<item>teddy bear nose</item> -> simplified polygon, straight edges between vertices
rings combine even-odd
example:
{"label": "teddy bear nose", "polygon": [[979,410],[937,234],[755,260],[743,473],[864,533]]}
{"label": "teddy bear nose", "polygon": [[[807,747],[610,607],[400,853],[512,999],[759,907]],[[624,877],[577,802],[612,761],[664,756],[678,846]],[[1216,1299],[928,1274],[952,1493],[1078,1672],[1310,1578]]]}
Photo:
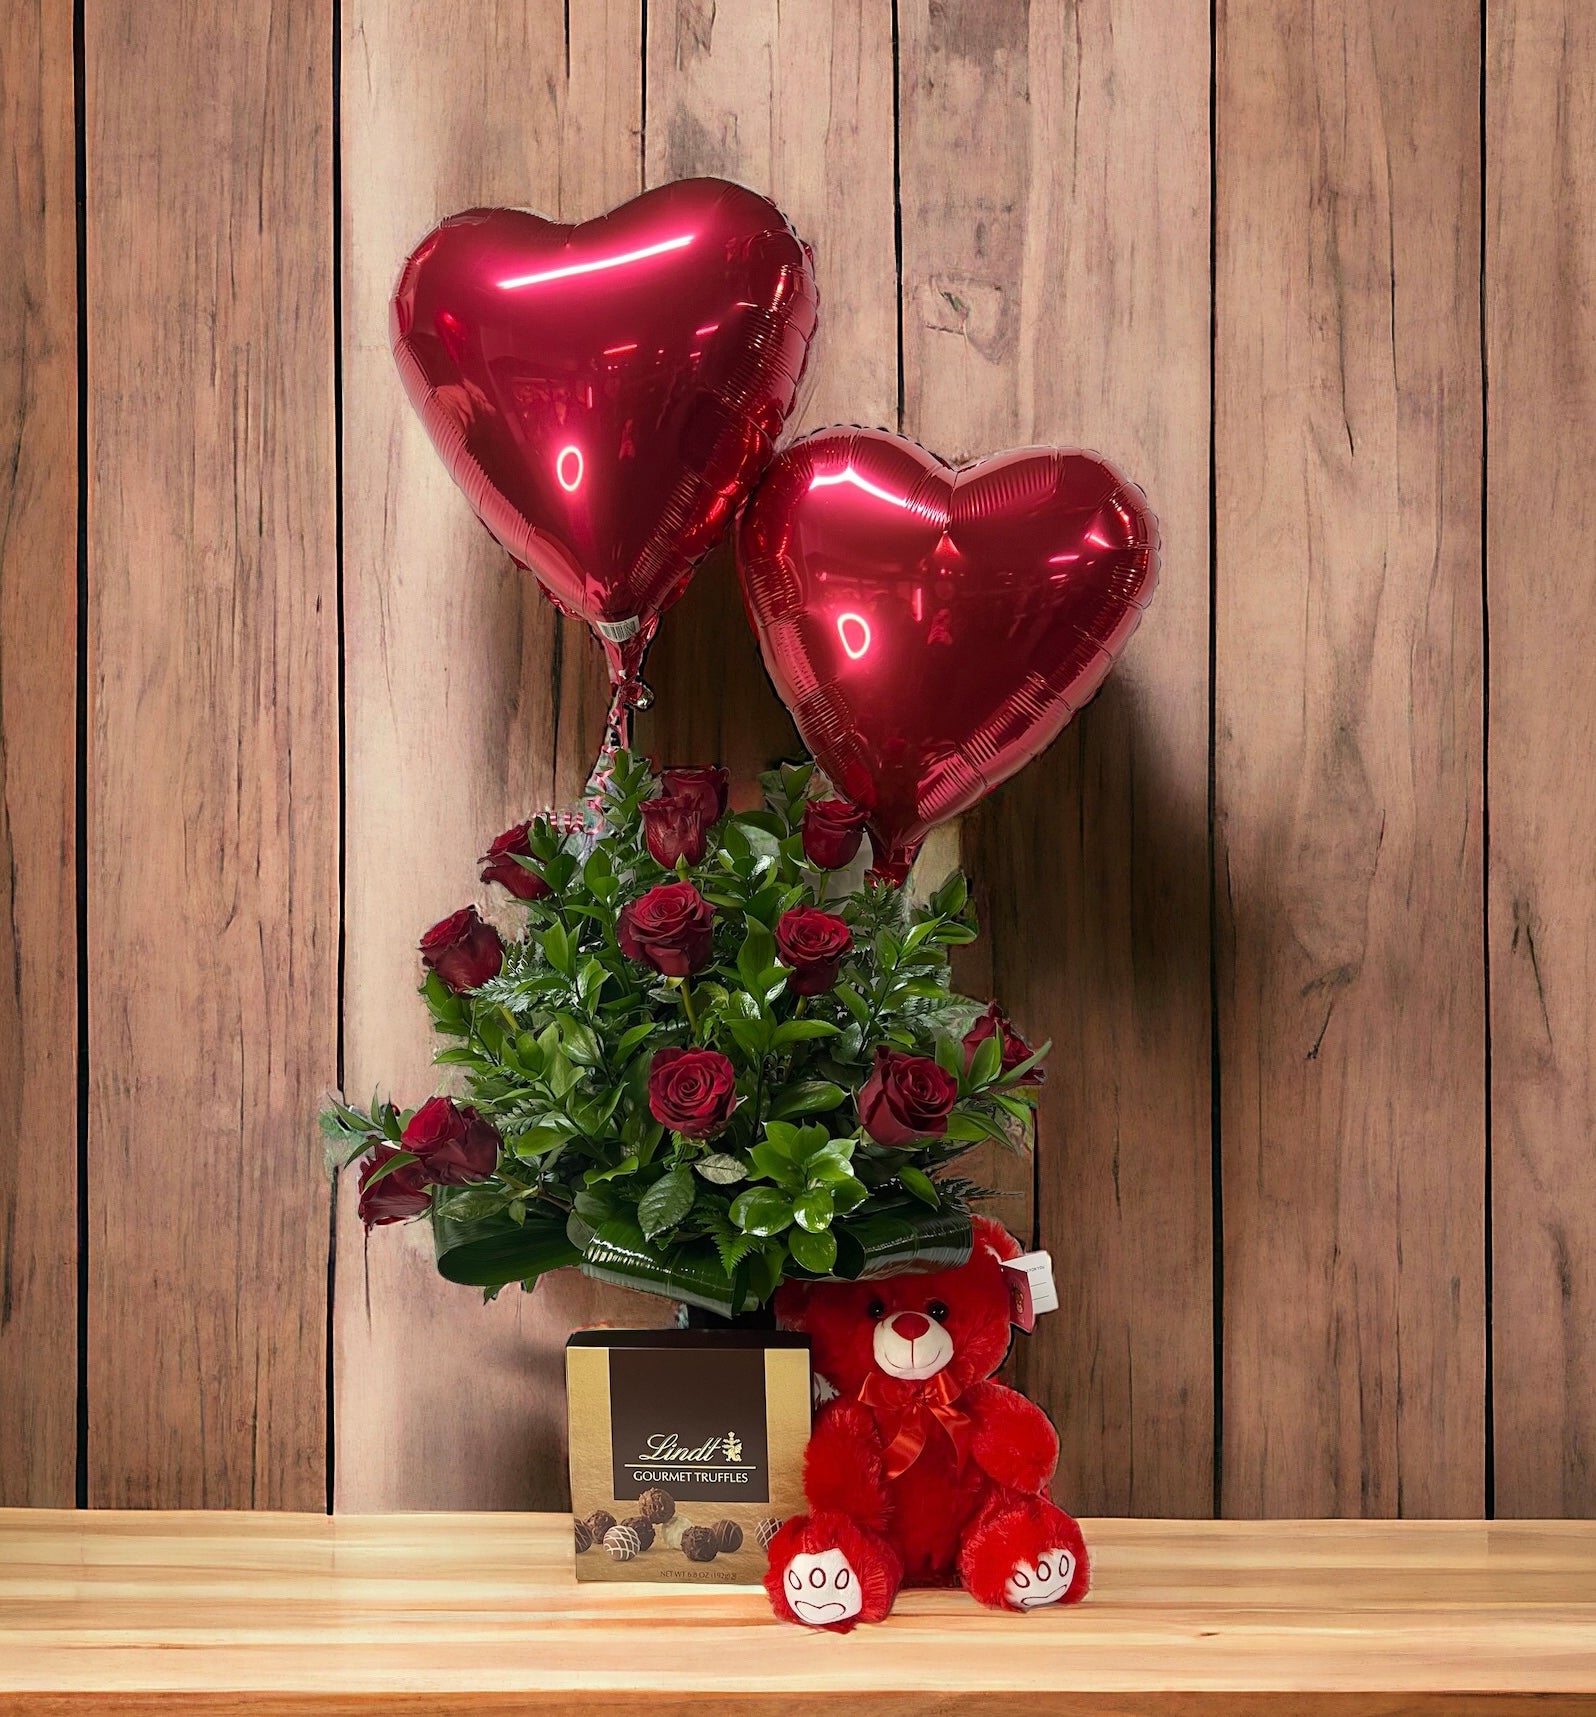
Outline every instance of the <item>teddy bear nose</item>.
{"label": "teddy bear nose", "polygon": [[927,1333],[930,1327],[930,1320],[921,1314],[912,1312],[903,1312],[895,1315],[892,1321],[892,1327],[895,1333],[912,1343]]}

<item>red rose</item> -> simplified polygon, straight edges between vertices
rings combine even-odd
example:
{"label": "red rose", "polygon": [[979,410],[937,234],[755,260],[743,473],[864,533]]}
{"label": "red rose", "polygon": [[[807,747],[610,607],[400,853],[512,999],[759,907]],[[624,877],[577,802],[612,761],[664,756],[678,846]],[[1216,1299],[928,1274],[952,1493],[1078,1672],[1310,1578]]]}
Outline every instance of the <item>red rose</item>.
{"label": "red rose", "polygon": [[669,1048],[654,1053],[648,1079],[650,1113],[664,1126],[695,1139],[708,1139],[727,1127],[736,1106],[735,1071],[727,1057],[714,1050]]}
{"label": "red rose", "polygon": [[728,801],[729,777],[727,769],[716,766],[667,768],[661,772],[660,779],[665,795],[674,799],[689,799],[696,804],[703,823],[707,826],[717,822],[725,813]]}
{"label": "red rose", "polygon": [[419,946],[424,966],[437,972],[447,986],[457,993],[477,988],[499,973],[503,965],[504,947],[496,930],[480,918],[475,908],[468,905],[427,930]]}
{"label": "red rose", "polygon": [[513,895],[524,901],[531,901],[549,896],[552,892],[548,884],[535,872],[516,862],[516,856],[532,857],[528,838],[530,822],[525,820],[496,837],[482,861],[481,881],[501,884]]}
{"label": "red rose", "polygon": [[418,1109],[403,1132],[404,1147],[415,1154],[426,1180],[438,1185],[459,1185],[486,1179],[496,1170],[501,1140],[497,1130],[471,1107],[460,1107],[447,1097],[434,1096]]}
{"label": "red rose", "polygon": [[368,1184],[380,1168],[397,1154],[398,1147],[379,1143],[361,1165],[358,1213],[366,1228],[396,1222],[424,1213],[431,1205],[431,1192],[425,1182],[420,1162],[405,1164],[387,1174],[375,1186]]}
{"label": "red rose", "polygon": [[668,794],[645,802],[640,807],[647,849],[656,862],[667,869],[674,869],[679,859],[684,858],[689,866],[698,864],[704,856],[707,823],[702,810],[702,796],[697,794],[679,795]]}
{"label": "red rose", "polygon": [[810,996],[829,990],[836,981],[840,961],[853,947],[851,931],[843,920],[816,908],[799,907],[782,914],[775,932],[775,942],[780,961],[794,969],[788,985],[796,996]]}
{"label": "red rose", "polygon": [[617,927],[619,947],[627,956],[667,976],[689,977],[709,964],[712,957],[714,909],[689,882],[679,882],[659,885],[620,910]]}
{"label": "red rose", "polygon": [[867,812],[845,800],[810,801],[806,806],[802,821],[802,839],[805,858],[815,867],[829,871],[843,868],[855,858],[861,845]]}
{"label": "red rose", "polygon": [[[996,1034],[1001,1035],[1001,1067],[1005,1074],[1031,1056],[1032,1049],[1012,1026],[999,1006],[994,1001],[962,1040],[965,1051],[965,1065],[967,1073],[977,1050],[982,1042]],[[1040,1085],[1046,1075],[1039,1065],[1027,1072],[1018,1083],[1023,1086]]]}
{"label": "red rose", "polygon": [[942,1136],[958,1094],[957,1081],[932,1059],[898,1052],[882,1046],[876,1049],[874,1068],[858,1096],[859,1117],[865,1130],[875,1142],[888,1148],[906,1146],[923,1139]]}

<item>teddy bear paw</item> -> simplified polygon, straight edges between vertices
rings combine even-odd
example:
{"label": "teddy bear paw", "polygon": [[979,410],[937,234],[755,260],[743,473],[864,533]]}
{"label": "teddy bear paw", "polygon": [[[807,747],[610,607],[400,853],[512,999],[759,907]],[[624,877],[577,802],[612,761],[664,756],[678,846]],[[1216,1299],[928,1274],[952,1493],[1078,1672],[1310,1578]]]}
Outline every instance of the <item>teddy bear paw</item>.
{"label": "teddy bear paw", "polygon": [[1030,1610],[1058,1603],[1069,1589],[1076,1573],[1076,1556],[1067,1547],[1054,1547],[1043,1550],[1033,1563],[1022,1559],[1016,1564],[1005,1585],[1005,1598],[1016,1609]]}
{"label": "teddy bear paw", "polygon": [[851,1620],[860,1614],[863,1601],[859,1577],[842,1550],[833,1548],[816,1553],[800,1553],[793,1556],[784,1575],[785,1596],[790,1607],[800,1621],[810,1626],[827,1626]]}

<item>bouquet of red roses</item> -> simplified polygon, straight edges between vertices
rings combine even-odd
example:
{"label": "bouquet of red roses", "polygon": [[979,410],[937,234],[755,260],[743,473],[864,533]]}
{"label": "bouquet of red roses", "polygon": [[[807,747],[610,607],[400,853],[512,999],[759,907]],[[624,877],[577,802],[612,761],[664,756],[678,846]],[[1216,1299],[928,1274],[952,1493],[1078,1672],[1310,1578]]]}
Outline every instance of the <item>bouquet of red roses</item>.
{"label": "bouquet of red roses", "polygon": [[435,1061],[459,1070],[460,1088],[407,1111],[376,1100],[367,1112],[334,1102],[321,1118],[333,1171],[359,1160],[361,1214],[368,1226],[428,1216],[443,1276],[492,1290],[563,1266],[730,1315],[762,1305],[785,1276],[858,1278],[959,1264],[970,1253],[972,1185],[949,1169],[966,1150],[989,1138],[1028,1149],[1040,1061],[1000,1013],[951,990],[947,950],[976,937],[964,879],[955,872],[923,906],[882,881],[832,897],[833,874],[851,864],[863,837],[863,812],[820,793],[813,765],[787,765],[763,778],[765,809],[728,815],[725,770],[650,768],[623,750],[613,758],[596,827],[534,818],[495,840],[481,874],[526,905],[523,928],[510,940],[467,906],[422,938],[423,995],[443,1044]]}

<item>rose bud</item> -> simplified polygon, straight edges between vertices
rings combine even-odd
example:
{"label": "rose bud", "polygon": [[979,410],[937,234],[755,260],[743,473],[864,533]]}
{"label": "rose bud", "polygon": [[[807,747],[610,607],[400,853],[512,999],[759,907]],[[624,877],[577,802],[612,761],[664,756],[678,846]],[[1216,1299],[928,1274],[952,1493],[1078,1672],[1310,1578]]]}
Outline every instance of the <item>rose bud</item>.
{"label": "rose bud", "polygon": [[957,1081],[933,1060],[878,1046],[873,1070],[857,1097],[861,1123],[874,1142],[886,1147],[903,1147],[924,1139],[942,1136],[958,1094]]}
{"label": "rose bud", "polygon": [[701,797],[696,795],[681,796],[667,795],[644,802],[640,807],[647,849],[656,862],[666,869],[674,869],[679,859],[684,859],[689,866],[698,864],[703,859],[707,824],[702,814]]}
{"label": "rose bud", "polygon": [[775,942],[780,961],[793,969],[788,986],[796,996],[809,996],[826,992],[836,983],[840,961],[853,947],[851,931],[842,919],[813,907],[797,907],[783,914],[776,927]]}
{"label": "rose bud", "polygon": [[459,1185],[484,1180],[493,1175],[498,1163],[500,1134],[472,1108],[458,1106],[447,1097],[434,1096],[418,1109],[403,1132],[403,1145],[415,1154],[427,1181],[441,1185]]}
{"label": "rose bud", "polygon": [[867,812],[845,800],[811,801],[806,805],[802,821],[802,840],[804,854],[809,863],[820,869],[831,871],[843,868],[855,858],[861,845],[867,816]]}
{"label": "rose bud", "polygon": [[732,1063],[716,1050],[669,1048],[654,1053],[648,1079],[649,1110],[663,1126],[694,1139],[708,1139],[728,1125],[736,1106],[735,1073]]}
{"label": "rose bud", "polygon": [[[972,1064],[975,1052],[982,1042],[996,1034],[1002,1039],[1001,1068],[1005,1074],[1030,1057],[1032,1049],[1012,1026],[999,1006],[994,1001],[963,1038],[966,1073]],[[1023,1086],[1041,1085],[1045,1076],[1044,1070],[1039,1065],[1028,1071],[1018,1083]]]}
{"label": "rose bud", "polygon": [[482,860],[481,881],[503,885],[512,895],[524,901],[532,901],[549,896],[553,891],[540,875],[516,862],[517,855],[530,858],[529,832],[530,822],[526,821],[513,826],[497,837]]}
{"label": "rose bud", "polygon": [[378,1144],[361,1165],[358,1213],[366,1228],[400,1221],[425,1213],[431,1205],[431,1192],[425,1181],[420,1162],[405,1164],[387,1174],[373,1186],[368,1184],[380,1168],[398,1153],[398,1148],[389,1144]]}
{"label": "rose bud", "polygon": [[729,776],[727,769],[717,766],[667,768],[661,772],[660,779],[665,795],[675,799],[689,799],[694,802],[705,825],[712,825],[724,815],[728,804]]}
{"label": "rose bud", "polygon": [[458,993],[478,988],[499,973],[503,965],[504,947],[497,931],[483,920],[472,905],[454,913],[428,930],[421,940],[420,947],[423,965],[436,972],[449,988]]}
{"label": "rose bud", "polygon": [[616,934],[623,954],[670,977],[689,977],[709,964],[712,957],[714,908],[689,882],[677,882],[654,887],[638,900],[620,909]]}

